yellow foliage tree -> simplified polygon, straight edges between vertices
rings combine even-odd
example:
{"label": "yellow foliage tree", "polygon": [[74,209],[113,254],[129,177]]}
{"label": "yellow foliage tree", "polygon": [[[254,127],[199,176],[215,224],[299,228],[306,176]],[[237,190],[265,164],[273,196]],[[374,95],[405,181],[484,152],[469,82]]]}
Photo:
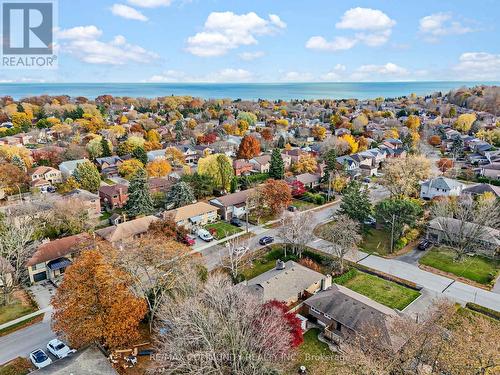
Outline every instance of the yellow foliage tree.
{"label": "yellow foliage tree", "polygon": [[126,134],[126,130],[123,126],[119,125],[113,125],[108,128],[108,131],[113,134],[116,138],[120,138],[124,136]]}
{"label": "yellow foliage tree", "polygon": [[309,154],[303,156],[292,166],[292,170],[296,173],[315,173],[317,169],[317,162],[315,157]]}
{"label": "yellow foliage tree", "polygon": [[178,149],[174,147],[168,147],[165,151],[165,157],[166,159],[172,166],[177,167],[183,166],[185,163],[185,157],[182,152]]}
{"label": "yellow foliage tree", "polygon": [[27,168],[31,167],[32,163],[32,159],[30,155],[30,151],[24,147],[13,146],[7,145],[0,145],[0,157],[10,162],[15,155],[22,159]]}
{"label": "yellow foliage tree", "polygon": [[344,134],[344,135],[340,137],[342,139],[348,143],[350,147],[350,154],[353,154],[357,152],[359,148],[359,144],[354,137],[350,134]]}
{"label": "yellow foliage tree", "polygon": [[316,140],[321,141],[325,139],[326,135],[326,130],[323,126],[317,125],[313,127],[312,132],[313,135]]}
{"label": "yellow foliage tree", "polygon": [[146,167],[147,172],[150,177],[163,177],[167,175],[171,172],[172,169],[170,164],[169,164],[167,160],[161,159],[157,159],[147,164]]}
{"label": "yellow foliage tree", "polygon": [[286,119],[283,118],[281,119],[276,120],[276,125],[277,125],[286,129],[289,125],[289,121]]}
{"label": "yellow foliage tree", "polygon": [[476,121],[476,117],[475,113],[470,113],[466,114],[461,114],[457,119],[457,120],[454,125],[454,128],[459,131],[464,133],[468,132],[471,128],[473,123]]}
{"label": "yellow foliage tree", "polygon": [[31,124],[31,120],[27,113],[21,112],[17,112],[11,115],[12,124],[16,127],[30,126]]}
{"label": "yellow foliage tree", "polygon": [[395,128],[391,128],[384,133],[384,137],[386,138],[399,139],[399,133],[397,129]]}
{"label": "yellow foliage tree", "polygon": [[129,120],[128,119],[125,115],[122,115],[120,118],[120,124],[124,124],[128,123]]}
{"label": "yellow foliage tree", "polygon": [[421,123],[419,117],[415,115],[410,115],[406,121],[405,124],[411,131],[416,132],[418,131]]}
{"label": "yellow foliage tree", "polygon": [[132,178],[135,173],[140,169],[144,167],[143,163],[140,161],[136,159],[128,159],[130,160],[125,160],[118,168],[118,170],[121,176],[128,180]]}

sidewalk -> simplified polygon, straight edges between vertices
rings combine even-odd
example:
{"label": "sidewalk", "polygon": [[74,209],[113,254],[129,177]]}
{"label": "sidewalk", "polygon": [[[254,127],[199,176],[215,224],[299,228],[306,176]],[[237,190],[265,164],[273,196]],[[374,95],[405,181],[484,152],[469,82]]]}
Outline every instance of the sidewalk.
{"label": "sidewalk", "polygon": [[0,325],[0,330],[7,328],[37,316],[43,314],[52,312],[52,306],[48,306],[43,309],[38,310],[34,312],[23,316],[5,323]]}

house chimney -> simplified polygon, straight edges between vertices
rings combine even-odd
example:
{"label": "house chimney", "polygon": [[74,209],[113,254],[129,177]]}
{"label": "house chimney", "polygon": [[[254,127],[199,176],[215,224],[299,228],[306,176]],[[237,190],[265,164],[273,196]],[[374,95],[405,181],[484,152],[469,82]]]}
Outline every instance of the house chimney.
{"label": "house chimney", "polygon": [[285,267],[285,262],[281,261],[283,260],[278,259],[276,262],[276,270],[284,270],[286,266]]}
{"label": "house chimney", "polygon": [[321,281],[321,290],[326,290],[332,286],[332,276],[329,274],[328,273]]}

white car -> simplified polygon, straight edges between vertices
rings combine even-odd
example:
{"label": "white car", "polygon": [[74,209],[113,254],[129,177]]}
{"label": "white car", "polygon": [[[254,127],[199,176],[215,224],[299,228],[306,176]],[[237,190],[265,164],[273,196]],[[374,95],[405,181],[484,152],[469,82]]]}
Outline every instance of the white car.
{"label": "white car", "polygon": [[51,364],[53,362],[52,361],[45,352],[41,349],[37,349],[35,350],[29,354],[30,359],[34,366],[39,369],[43,368]]}
{"label": "white car", "polygon": [[198,237],[204,241],[209,242],[213,240],[213,237],[207,230],[203,229],[199,229],[197,232]]}
{"label": "white car", "polygon": [[53,339],[47,344],[47,348],[49,352],[55,356],[57,358],[64,358],[70,354],[74,352],[74,350],[70,349],[68,346],[58,339]]}

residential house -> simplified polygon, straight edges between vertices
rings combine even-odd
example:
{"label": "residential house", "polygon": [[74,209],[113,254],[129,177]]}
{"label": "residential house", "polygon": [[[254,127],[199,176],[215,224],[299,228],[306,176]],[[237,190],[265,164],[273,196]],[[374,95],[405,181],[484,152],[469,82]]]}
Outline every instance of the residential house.
{"label": "residential house", "polygon": [[154,150],[147,152],[147,157],[149,162],[159,159],[164,159],[166,158],[165,153],[166,150],[165,149],[161,149],[159,150]]}
{"label": "residential house", "polygon": [[56,281],[57,278],[62,275],[67,267],[71,264],[73,259],[77,252],[87,248],[91,245],[91,238],[88,234],[84,233],[50,241],[46,241],[39,245],[35,252],[27,262],[28,274],[31,283],[47,280]]}
{"label": "residential house", "polygon": [[435,197],[445,196],[446,197],[455,196],[459,196],[462,192],[465,187],[465,185],[456,180],[455,180],[440,176],[436,178],[430,179],[422,183],[420,189],[420,198],[428,200],[432,199]]}
{"label": "residential house", "polygon": [[285,153],[281,153],[282,158],[285,170],[289,170],[291,166],[292,162],[292,157],[289,155]]}
{"label": "residential house", "polygon": [[435,243],[445,243],[455,241],[456,236],[460,240],[469,241],[470,250],[479,253],[492,257],[498,254],[500,247],[500,230],[491,227],[478,225],[478,224],[467,222],[453,218],[443,217],[437,217],[428,222],[427,233],[427,238]]}
{"label": "residential house", "polygon": [[115,177],[119,175],[118,168],[123,162],[122,158],[118,156],[111,156],[109,157],[105,157],[97,158],[95,161],[102,174],[109,178],[110,177]]}
{"label": "residential house", "polygon": [[46,166],[40,166],[33,169],[30,173],[30,177],[32,182],[39,180],[44,180],[51,185],[57,184],[62,182],[62,175],[60,171],[54,168]]}
{"label": "residential house", "polygon": [[295,176],[293,176],[286,178],[287,183],[291,184],[292,183],[296,181],[297,181],[301,182],[304,186],[305,187],[309,189],[313,189],[319,186],[321,178],[320,174],[303,173]]}
{"label": "residential house", "polygon": [[114,246],[119,246],[124,245],[138,238],[146,232],[147,232],[151,223],[159,218],[150,215],[121,223],[104,228],[96,230],[95,234],[100,237],[109,242]]}
{"label": "residential house", "polygon": [[117,184],[113,185],[109,185],[101,186],[98,193],[101,201],[101,205],[109,209],[121,208],[125,205],[128,200],[128,186],[121,184]]}
{"label": "residential house", "polygon": [[244,159],[238,159],[233,161],[233,166],[234,172],[236,176],[240,176],[249,174],[253,169],[253,164]]}
{"label": "residential house", "polygon": [[370,299],[367,297],[345,287],[340,285],[334,284],[329,289],[321,291],[309,298],[304,303],[304,310],[303,314],[308,317],[310,321],[317,323],[322,328],[325,338],[338,345],[340,345],[349,339],[358,335],[362,337],[366,335],[371,335],[376,332],[382,345],[391,348],[396,351],[401,347],[402,341],[391,332],[390,325],[392,320],[398,317],[398,313],[394,310]]}
{"label": "residential house", "polygon": [[255,187],[250,189],[244,190],[230,194],[215,198],[209,201],[210,204],[218,208],[218,213],[222,220],[230,221],[234,217],[240,218],[245,215],[246,211],[247,200],[255,191]]}
{"label": "residential house", "polygon": [[500,180],[500,162],[493,162],[491,163],[486,165],[482,165],[479,170],[480,175],[487,178],[498,180]]}
{"label": "residential house", "polygon": [[263,301],[277,300],[291,305],[297,302],[317,293],[322,287],[327,288],[331,283],[331,276],[326,276],[318,272],[292,261],[285,262],[278,260],[275,268],[265,272],[254,278],[243,283],[251,293],[258,296]]}
{"label": "residential house", "polygon": [[174,146],[182,152],[185,158],[185,163],[189,165],[193,165],[197,162],[198,158],[198,154],[196,150],[190,145],[177,145],[179,146]]}
{"label": "residential house", "polygon": [[254,172],[261,173],[268,173],[270,169],[270,167],[271,155],[265,155],[259,156],[252,158],[254,159],[249,160],[253,167],[252,171]]}
{"label": "residential house", "polygon": [[88,161],[88,159],[78,159],[80,160],[75,160],[65,161],[60,164],[58,169],[59,169],[61,173],[63,178],[66,179],[72,176],[78,165]]}
{"label": "residential house", "polygon": [[80,189],[75,189],[63,195],[65,199],[78,199],[83,202],[84,205],[87,209],[90,218],[98,218],[101,214],[101,208],[100,199],[99,195],[90,192],[86,190]]}
{"label": "residential house", "polygon": [[189,230],[195,230],[217,220],[218,216],[217,214],[218,208],[210,204],[203,202],[198,202],[193,204],[188,205],[167,211],[163,213],[163,217],[172,217],[174,221],[177,225],[182,226]]}
{"label": "residential house", "polygon": [[148,179],[149,190],[151,194],[158,193],[167,193],[172,187],[175,183],[175,180],[170,178],[155,177]]}
{"label": "residential house", "polygon": [[354,177],[360,174],[359,165],[359,163],[350,156],[348,155],[344,155],[346,156],[341,156],[336,158],[336,161],[340,168],[343,168],[345,172],[349,174],[350,176]]}
{"label": "residential house", "polygon": [[463,189],[462,192],[464,194],[469,194],[475,196],[481,195],[485,193],[489,193],[493,194],[496,198],[500,198],[500,186],[495,186],[490,184],[486,184],[482,183],[483,184],[479,184]]}

